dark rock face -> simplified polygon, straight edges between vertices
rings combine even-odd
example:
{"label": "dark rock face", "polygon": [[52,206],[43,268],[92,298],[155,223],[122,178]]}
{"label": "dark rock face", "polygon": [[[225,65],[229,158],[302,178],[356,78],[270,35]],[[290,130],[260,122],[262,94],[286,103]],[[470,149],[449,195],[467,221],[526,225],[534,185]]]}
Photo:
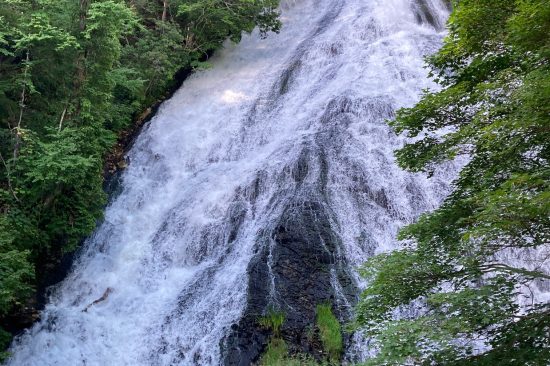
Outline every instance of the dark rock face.
{"label": "dark rock face", "polygon": [[[347,310],[337,305],[342,302],[353,303],[357,292],[350,275],[346,271],[345,264],[338,254],[340,241],[332,229],[328,209],[318,200],[297,200],[286,207],[276,227],[264,235],[259,244],[261,250],[249,267],[249,288],[247,308],[241,321],[233,326],[231,333],[223,345],[225,365],[250,365],[258,361],[269,340],[270,331],[260,327],[258,320],[270,308],[277,309],[285,314],[285,321],[281,330],[281,335],[288,345],[290,352],[308,353],[318,359],[322,358],[322,350],[318,341],[314,338],[316,306],[323,303],[331,303],[341,321],[347,318]],[[302,157],[297,165],[304,169],[304,161]],[[302,174],[296,174],[299,182],[303,179]],[[336,286],[341,289],[338,294]]]}
{"label": "dark rock face", "polygon": [[[446,26],[433,15],[431,8],[432,8],[428,2],[428,0],[415,0],[413,3],[413,11],[415,15],[416,19],[419,24],[428,24],[432,26],[437,30],[441,30]],[[444,1],[445,5],[450,9],[451,5],[450,1]]]}

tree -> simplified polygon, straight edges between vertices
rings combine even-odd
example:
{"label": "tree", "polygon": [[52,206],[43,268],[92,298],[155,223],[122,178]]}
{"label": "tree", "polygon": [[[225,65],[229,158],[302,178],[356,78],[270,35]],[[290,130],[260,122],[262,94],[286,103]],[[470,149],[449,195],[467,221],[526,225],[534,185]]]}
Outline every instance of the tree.
{"label": "tree", "polygon": [[178,8],[178,22],[185,24],[185,47],[190,52],[204,55],[210,50],[218,48],[228,37],[235,42],[239,42],[243,31],[250,33],[257,25],[263,35],[270,31],[278,31],[280,27],[277,10],[278,0],[234,0],[230,1],[216,0],[182,0]]}
{"label": "tree", "polygon": [[402,230],[399,237],[407,242],[403,249],[372,258],[363,269],[363,275],[371,282],[357,307],[357,323],[377,340],[380,352],[368,365],[540,365],[550,363],[550,303],[540,303],[527,291],[550,281],[550,62],[550,5],[547,0],[488,1],[462,0],[456,2],[449,23],[449,33],[441,50],[427,60],[433,75],[442,86],[439,92],[426,91],[419,103],[412,108],[400,110],[391,124],[397,132],[417,139],[396,153],[398,164],[411,171],[432,173],[441,162],[466,154],[470,158],[454,184],[454,190],[439,209],[422,217]]}

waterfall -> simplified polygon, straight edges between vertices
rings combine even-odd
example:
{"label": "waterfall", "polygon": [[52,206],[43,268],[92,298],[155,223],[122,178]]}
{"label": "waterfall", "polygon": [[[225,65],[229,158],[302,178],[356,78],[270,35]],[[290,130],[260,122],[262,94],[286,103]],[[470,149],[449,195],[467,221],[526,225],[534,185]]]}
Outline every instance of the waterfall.
{"label": "waterfall", "polygon": [[[439,49],[449,9],[445,0],[294,0],[281,3],[283,30],[262,40],[257,33],[245,36],[239,45],[228,44],[212,58],[213,68],[193,74],[147,125],[128,154],[129,166],[121,178],[122,191],[106,208],[104,221],[86,242],[68,277],[54,289],[39,322],[14,342],[7,365],[249,365],[258,355],[267,339],[254,322],[269,306],[284,310],[287,320],[283,332],[299,335],[313,322],[315,303],[332,302],[340,319],[347,319],[362,284],[355,268],[375,253],[396,248],[396,231],[425,211],[436,208],[448,192],[455,168],[441,169],[432,179],[398,169],[392,152],[404,143],[386,124],[397,108],[414,105],[424,88],[434,87],[427,77],[423,57]],[[368,353],[348,339],[348,359],[358,359]]]}

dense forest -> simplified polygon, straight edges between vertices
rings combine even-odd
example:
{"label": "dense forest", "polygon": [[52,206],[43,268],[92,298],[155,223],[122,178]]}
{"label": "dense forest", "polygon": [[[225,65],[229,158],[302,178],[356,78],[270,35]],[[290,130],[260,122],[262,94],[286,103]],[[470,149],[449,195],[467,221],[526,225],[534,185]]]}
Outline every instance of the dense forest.
{"label": "dense forest", "polygon": [[[360,298],[354,322],[345,329],[360,329],[373,338],[380,352],[367,365],[550,365],[550,304],[533,301],[537,287],[549,287],[550,225],[550,0],[455,0],[443,48],[427,59],[431,74],[442,87],[437,91],[426,90],[417,106],[399,111],[395,120],[389,122],[396,132],[411,138],[411,143],[395,153],[403,169],[430,174],[444,161],[466,156],[467,162],[444,205],[400,231],[404,249],[374,257],[360,269],[370,285]],[[207,67],[208,56],[228,39],[238,42],[242,34],[258,27],[262,36],[280,29],[276,0],[1,0],[0,5],[0,362],[17,328],[13,320],[35,306],[37,291],[65,253],[75,250],[101,218],[107,196],[103,189],[106,163],[119,137],[131,130],[150,108],[177,86],[177,73]],[[275,362],[292,363],[287,358]]]}
{"label": "dense forest", "polygon": [[94,228],[106,201],[106,195],[102,189],[105,158],[113,147],[119,134],[132,127],[132,122],[174,86],[177,72],[204,66],[207,56],[227,39],[238,41],[243,31],[248,33],[258,26],[262,35],[279,29],[277,0],[238,0],[229,2],[217,0],[79,0],[2,0],[0,4],[0,350],[5,349],[11,338],[10,332],[3,330],[24,307],[31,306],[37,290],[50,270],[58,263],[63,254],[74,249]]}

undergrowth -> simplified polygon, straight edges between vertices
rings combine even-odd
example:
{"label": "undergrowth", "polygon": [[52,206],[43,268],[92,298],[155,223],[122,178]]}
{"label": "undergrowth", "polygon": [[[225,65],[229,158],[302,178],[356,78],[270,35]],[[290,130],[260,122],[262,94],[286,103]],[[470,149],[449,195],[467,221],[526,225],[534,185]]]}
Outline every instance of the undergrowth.
{"label": "undergrowth", "polygon": [[317,306],[317,314],[316,321],[321,341],[324,349],[329,355],[331,361],[333,362],[339,360],[341,356],[343,348],[343,344],[341,326],[338,320],[333,313],[330,304],[322,304]]}

